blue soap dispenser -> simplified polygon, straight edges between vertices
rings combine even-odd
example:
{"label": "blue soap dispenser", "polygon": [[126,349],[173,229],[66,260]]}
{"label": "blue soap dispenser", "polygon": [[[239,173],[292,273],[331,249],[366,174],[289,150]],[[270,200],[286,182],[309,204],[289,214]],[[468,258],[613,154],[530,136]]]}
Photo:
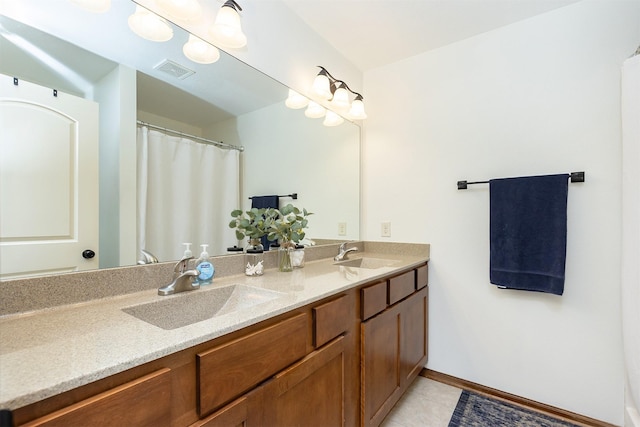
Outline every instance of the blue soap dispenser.
{"label": "blue soap dispenser", "polygon": [[202,252],[196,262],[196,269],[199,273],[196,280],[200,285],[207,285],[212,283],[213,278],[215,271],[215,269],[210,259],[207,249],[208,245],[206,244],[201,244]]}

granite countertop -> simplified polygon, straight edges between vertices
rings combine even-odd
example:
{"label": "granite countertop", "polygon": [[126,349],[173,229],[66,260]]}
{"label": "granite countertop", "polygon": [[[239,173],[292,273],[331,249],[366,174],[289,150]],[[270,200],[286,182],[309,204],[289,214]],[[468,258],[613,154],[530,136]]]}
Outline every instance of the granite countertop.
{"label": "granite countertop", "polygon": [[[106,377],[221,336],[397,271],[417,266],[428,260],[428,245],[412,245],[426,247],[426,251],[393,253],[363,252],[350,255],[350,259],[365,257],[382,258],[394,261],[393,265],[372,269],[337,266],[331,258],[306,263],[305,267],[289,273],[282,273],[268,268],[263,276],[251,277],[238,274],[215,279],[213,284],[194,291],[167,297],[158,296],[156,288],[127,294],[0,317],[0,408],[15,409]],[[228,285],[243,285],[277,293],[275,298],[246,309],[241,309],[175,329],[167,330],[153,325],[124,312],[123,308],[199,293],[203,294]]]}

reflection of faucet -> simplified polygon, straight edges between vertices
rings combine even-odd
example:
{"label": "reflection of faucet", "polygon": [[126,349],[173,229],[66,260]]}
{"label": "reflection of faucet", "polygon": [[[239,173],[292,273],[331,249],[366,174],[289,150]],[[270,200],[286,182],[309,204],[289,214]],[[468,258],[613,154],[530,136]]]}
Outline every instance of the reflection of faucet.
{"label": "reflection of faucet", "polygon": [[342,261],[347,259],[347,257],[348,253],[358,251],[357,247],[353,247],[346,249],[347,242],[345,242],[340,245],[339,250],[339,254],[334,257],[334,261]]}
{"label": "reflection of faucet", "polygon": [[177,262],[174,268],[173,281],[169,284],[158,289],[158,294],[164,296],[187,291],[196,290],[200,288],[200,284],[194,282],[195,278],[200,274],[196,269],[187,270],[188,262],[194,257],[184,257],[179,261]]}
{"label": "reflection of faucet", "polygon": [[141,265],[147,264],[158,263],[159,261],[156,256],[149,252],[143,249],[141,249],[141,251],[143,259],[138,261],[138,264]]}

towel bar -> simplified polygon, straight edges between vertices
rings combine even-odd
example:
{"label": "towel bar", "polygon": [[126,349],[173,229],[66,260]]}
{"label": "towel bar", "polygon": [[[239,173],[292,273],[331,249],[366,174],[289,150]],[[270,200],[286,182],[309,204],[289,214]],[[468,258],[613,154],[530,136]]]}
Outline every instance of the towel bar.
{"label": "towel bar", "polygon": [[[581,182],[585,182],[585,174],[584,170],[579,172],[570,172],[570,179],[572,183]],[[478,181],[470,182],[466,181],[457,181],[457,189],[462,190],[467,189],[467,185],[478,184],[485,184],[490,182],[488,180],[482,181]]]}
{"label": "towel bar", "polygon": [[[286,197],[291,197],[293,200],[297,200],[298,196],[298,194],[296,193],[290,193],[292,194],[284,195],[280,195],[277,197],[281,198]],[[248,197],[248,199],[252,199],[258,196],[251,196],[253,197]]]}

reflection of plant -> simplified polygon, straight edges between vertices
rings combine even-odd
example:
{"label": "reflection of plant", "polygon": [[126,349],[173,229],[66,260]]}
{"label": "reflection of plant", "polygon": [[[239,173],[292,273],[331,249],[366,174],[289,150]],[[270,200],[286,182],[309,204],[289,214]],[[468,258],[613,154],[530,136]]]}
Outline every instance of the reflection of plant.
{"label": "reflection of plant", "polygon": [[271,221],[269,220],[274,215],[270,212],[273,208],[265,209],[252,208],[251,210],[244,212],[238,209],[231,212],[231,216],[234,218],[229,224],[229,228],[235,228],[235,233],[238,240],[241,240],[247,237],[251,240],[257,240],[269,233]]}
{"label": "reflection of plant", "polygon": [[269,225],[268,234],[267,238],[272,241],[277,240],[282,247],[292,247],[305,237],[304,229],[308,227],[308,222],[307,217],[313,214],[306,211],[306,209],[301,210],[291,204],[288,204],[280,209],[270,209],[266,214],[266,218],[265,223]]}

